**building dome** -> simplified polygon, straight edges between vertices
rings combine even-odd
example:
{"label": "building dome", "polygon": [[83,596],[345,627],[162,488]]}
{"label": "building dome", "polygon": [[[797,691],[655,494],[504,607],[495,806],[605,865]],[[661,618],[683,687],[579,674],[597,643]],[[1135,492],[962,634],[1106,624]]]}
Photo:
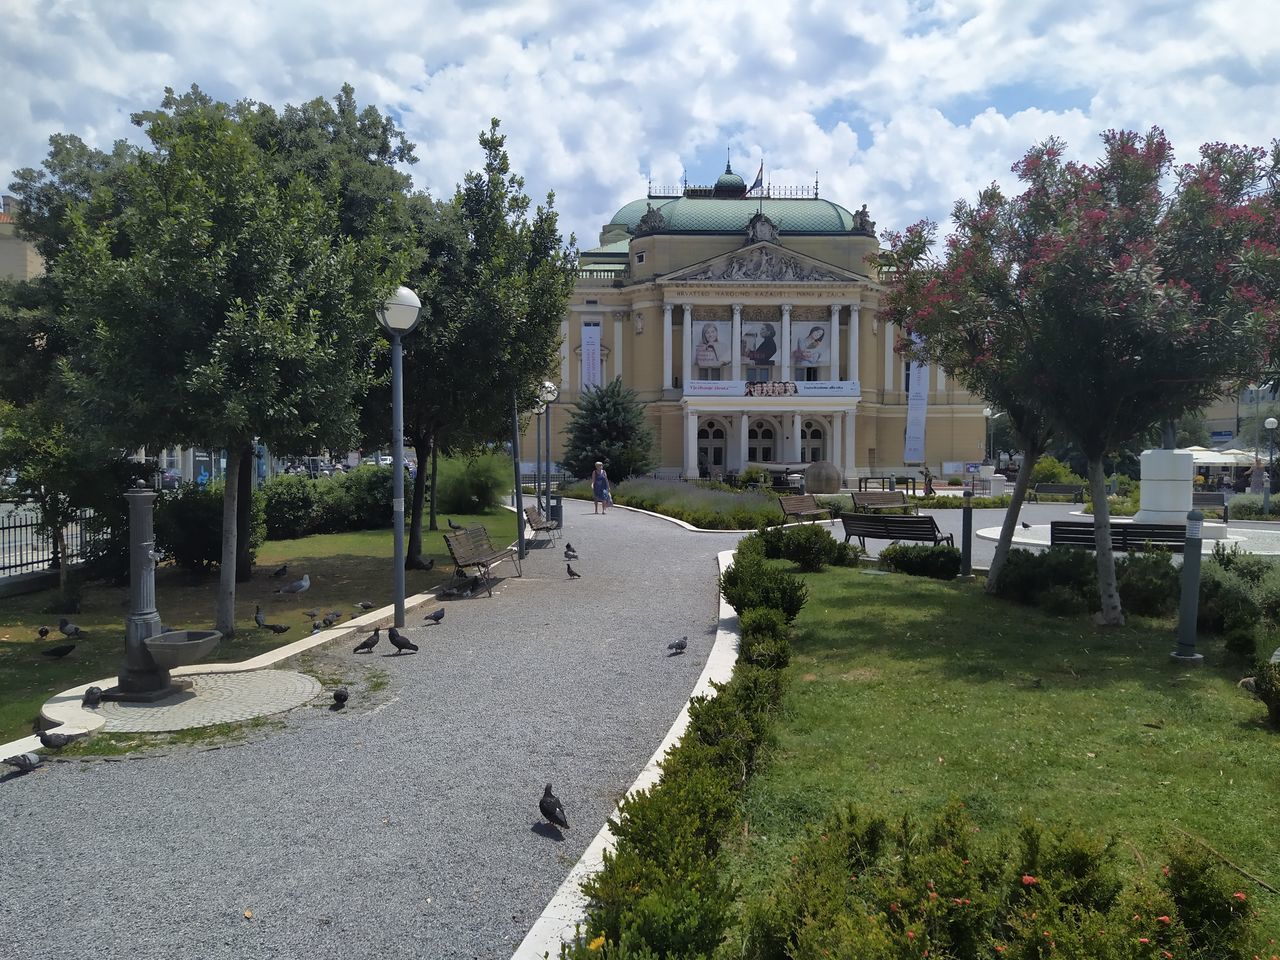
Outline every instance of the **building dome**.
{"label": "building dome", "polygon": [[714,197],[742,197],[746,190],[746,185],[744,179],[732,172],[730,165],[727,161],[725,171],[716,181],[713,193]]}

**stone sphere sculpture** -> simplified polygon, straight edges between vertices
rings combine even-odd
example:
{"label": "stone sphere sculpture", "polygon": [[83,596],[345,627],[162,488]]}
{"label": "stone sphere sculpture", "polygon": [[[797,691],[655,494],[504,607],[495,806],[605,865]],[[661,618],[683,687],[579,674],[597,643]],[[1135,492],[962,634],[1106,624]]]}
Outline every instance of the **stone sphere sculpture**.
{"label": "stone sphere sculpture", "polygon": [[808,494],[835,494],[839,492],[841,484],[841,478],[840,471],[832,462],[823,460],[812,463],[805,472],[805,489]]}

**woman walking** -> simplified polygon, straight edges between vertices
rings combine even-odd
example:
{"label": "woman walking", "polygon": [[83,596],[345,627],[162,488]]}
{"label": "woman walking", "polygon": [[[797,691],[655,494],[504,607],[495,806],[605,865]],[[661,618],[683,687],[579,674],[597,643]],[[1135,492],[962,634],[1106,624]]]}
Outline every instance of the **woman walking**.
{"label": "woman walking", "polygon": [[593,473],[591,478],[595,511],[597,514],[606,512],[608,507],[612,502],[610,490],[610,482],[602,462],[595,462]]}

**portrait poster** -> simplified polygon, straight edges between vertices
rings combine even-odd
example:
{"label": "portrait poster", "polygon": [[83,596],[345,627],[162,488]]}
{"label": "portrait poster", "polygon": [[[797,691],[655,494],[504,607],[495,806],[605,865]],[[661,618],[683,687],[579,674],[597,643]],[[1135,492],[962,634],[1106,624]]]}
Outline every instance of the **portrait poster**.
{"label": "portrait poster", "polygon": [[792,363],[794,368],[804,368],[826,366],[829,362],[830,353],[829,330],[830,325],[829,321],[814,323],[792,323]]}
{"label": "portrait poster", "polygon": [[599,388],[601,384],[601,326],[597,323],[584,323],[582,330],[582,341],[581,354],[582,362],[581,379],[582,389]]}
{"label": "portrait poster", "polygon": [[910,367],[910,381],[904,449],[904,463],[920,463],[925,461],[925,439],[928,397],[928,381],[929,369],[927,365],[912,360]]}
{"label": "portrait poster", "polygon": [[702,369],[723,369],[732,363],[731,323],[724,321],[692,321],[693,366]]}
{"label": "portrait poster", "polygon": [[768,366],[779,363],[777,341],[781,323],[767,322],[743,322],[741,351],[743,363],[755,366]]}

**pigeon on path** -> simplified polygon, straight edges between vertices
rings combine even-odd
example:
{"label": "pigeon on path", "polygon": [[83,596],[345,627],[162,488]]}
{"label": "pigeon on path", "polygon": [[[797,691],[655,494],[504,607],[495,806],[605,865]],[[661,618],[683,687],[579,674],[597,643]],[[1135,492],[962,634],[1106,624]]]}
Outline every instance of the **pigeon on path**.
{"label": "pigeon on path", "polygon": [[260,605],[255,605],[255,610],[254,619],[256,624],[259,629],[267,628],[268,624],[261,610]]}
{"label": "pigeon on path", "polygon": [[89,686],[84,692],[82,696],[82,705],[88,707],[97,707],[102,701],[103,692],[101,688],[96,686]]}
{"label": "pigeon on path", "polygon": [[570,827],[562,803],[552,792],[552,786],[549,782],[545,788],[544,793],[539,802],[539,810],[543,817],[557,827],[566,830]]}
{"label": "pigeon on path", "polygon": [[55,646],[42,651],[42,654],[48,657],[59,658],[65,657],[75,649],[76,643],[69,643]]}
{"label": "pigeon on path", "polygon": [[372,602],[365,599],[354,604],[355,607],[367,611],[376,605]]}
{"label": "pigeon on path", "polygon": [[42,759],[38,754],[29,752],[20,754],[7,758],[2,761],[5,764],[13,767],[23,773],[28,773],[36,769],[41,764]]}
{"label": "pigeon on path", "polygon": [[47,626],[41,626],[37,631],[39,638],[43,640],[43,639],[47,638],[50,632],[50,628]]}
{"label": "pigeon on path", "polygon": [[287,572],[288,568],[288,563],[282,565],[270,574],[270,578],[279,578],[284,576]]}
{"label": "pigeon on path", "polygon": [[566,552],[576,552],[572,545],[566,542],[565,547]]}
{"label": "pigeon on path", "polygon": [[285,633],[290,629],[290,625],[272,624],[265,624],[265,626],[272,634],[279,635]]}
{"label": "pigeon on path", "polygon": [[449,517],[446,522],[451,530],[460,531],[464,529],[464,527],[456,523]]}
{"label": "pigeon on path", "polygon": [[445,615],[445,608],[441,607],[424,617],[424,621],[429,621],[435,624],[439,624],[443,619]]}
{"label": "pigeon on path", "polygon": [[76,740],[86,737],[86,733],[68,734],[55,731],[40,731],[37,736],[43,746],[50,749],[60,750]]}
{"label": "pigeon on path", "polygon": [[274,592],[295,595],[300,594],[308,590],[311,585],[309,574],[305,574],[302,578],[274,591]]}
{"label": "pigeon on path", "polygon": [[680,654],[684,653],[687,647],[688,640],[687,636],[683,636],[683,637],[668,644],[667,648],[676,654]]}
{"label": "pigeon on path", "polygon": [[1022,528],[1027,529],[1031,529],[1032,525],[1025,521],[1021,521]]}
{"label": "pigeon on path", "polygon": [[415,653],[419,650],[418,646],[410,641],[401,634],[397,628],[391,627],[388,632],[388,637],[393,646],[397,649],[396,657],[405,651],[409,650]]}
{"label": "pigeon on path", "polygon": [[582,577],[574,570],[571,565],[567,563],[566,566],[569,579],[577,579]]}
{"label": "pigeon on path", "polygon": [[571,549],[567,547],[564,552],[564,556],[567,561],[570,561],[579,559],[578,554]]}
{"label": "pigeon on path", "polygon": [[84,635],[80,627],[64,618],[60,618],[59,623],[59,631],[67,637],[78,639]]}
{"label": "pigeon on path", "polygon": [[354,653],[371,652],[377,645],[380,640],[380,628],[376,628],[375,631],[359,643],[353,651]]}
{"label": "pigeon on path", "polygon": [[349,692],[345,686],[341,686],[333,691],[333,695],[334,704],[336,709],[343,709],[349,698]]}

